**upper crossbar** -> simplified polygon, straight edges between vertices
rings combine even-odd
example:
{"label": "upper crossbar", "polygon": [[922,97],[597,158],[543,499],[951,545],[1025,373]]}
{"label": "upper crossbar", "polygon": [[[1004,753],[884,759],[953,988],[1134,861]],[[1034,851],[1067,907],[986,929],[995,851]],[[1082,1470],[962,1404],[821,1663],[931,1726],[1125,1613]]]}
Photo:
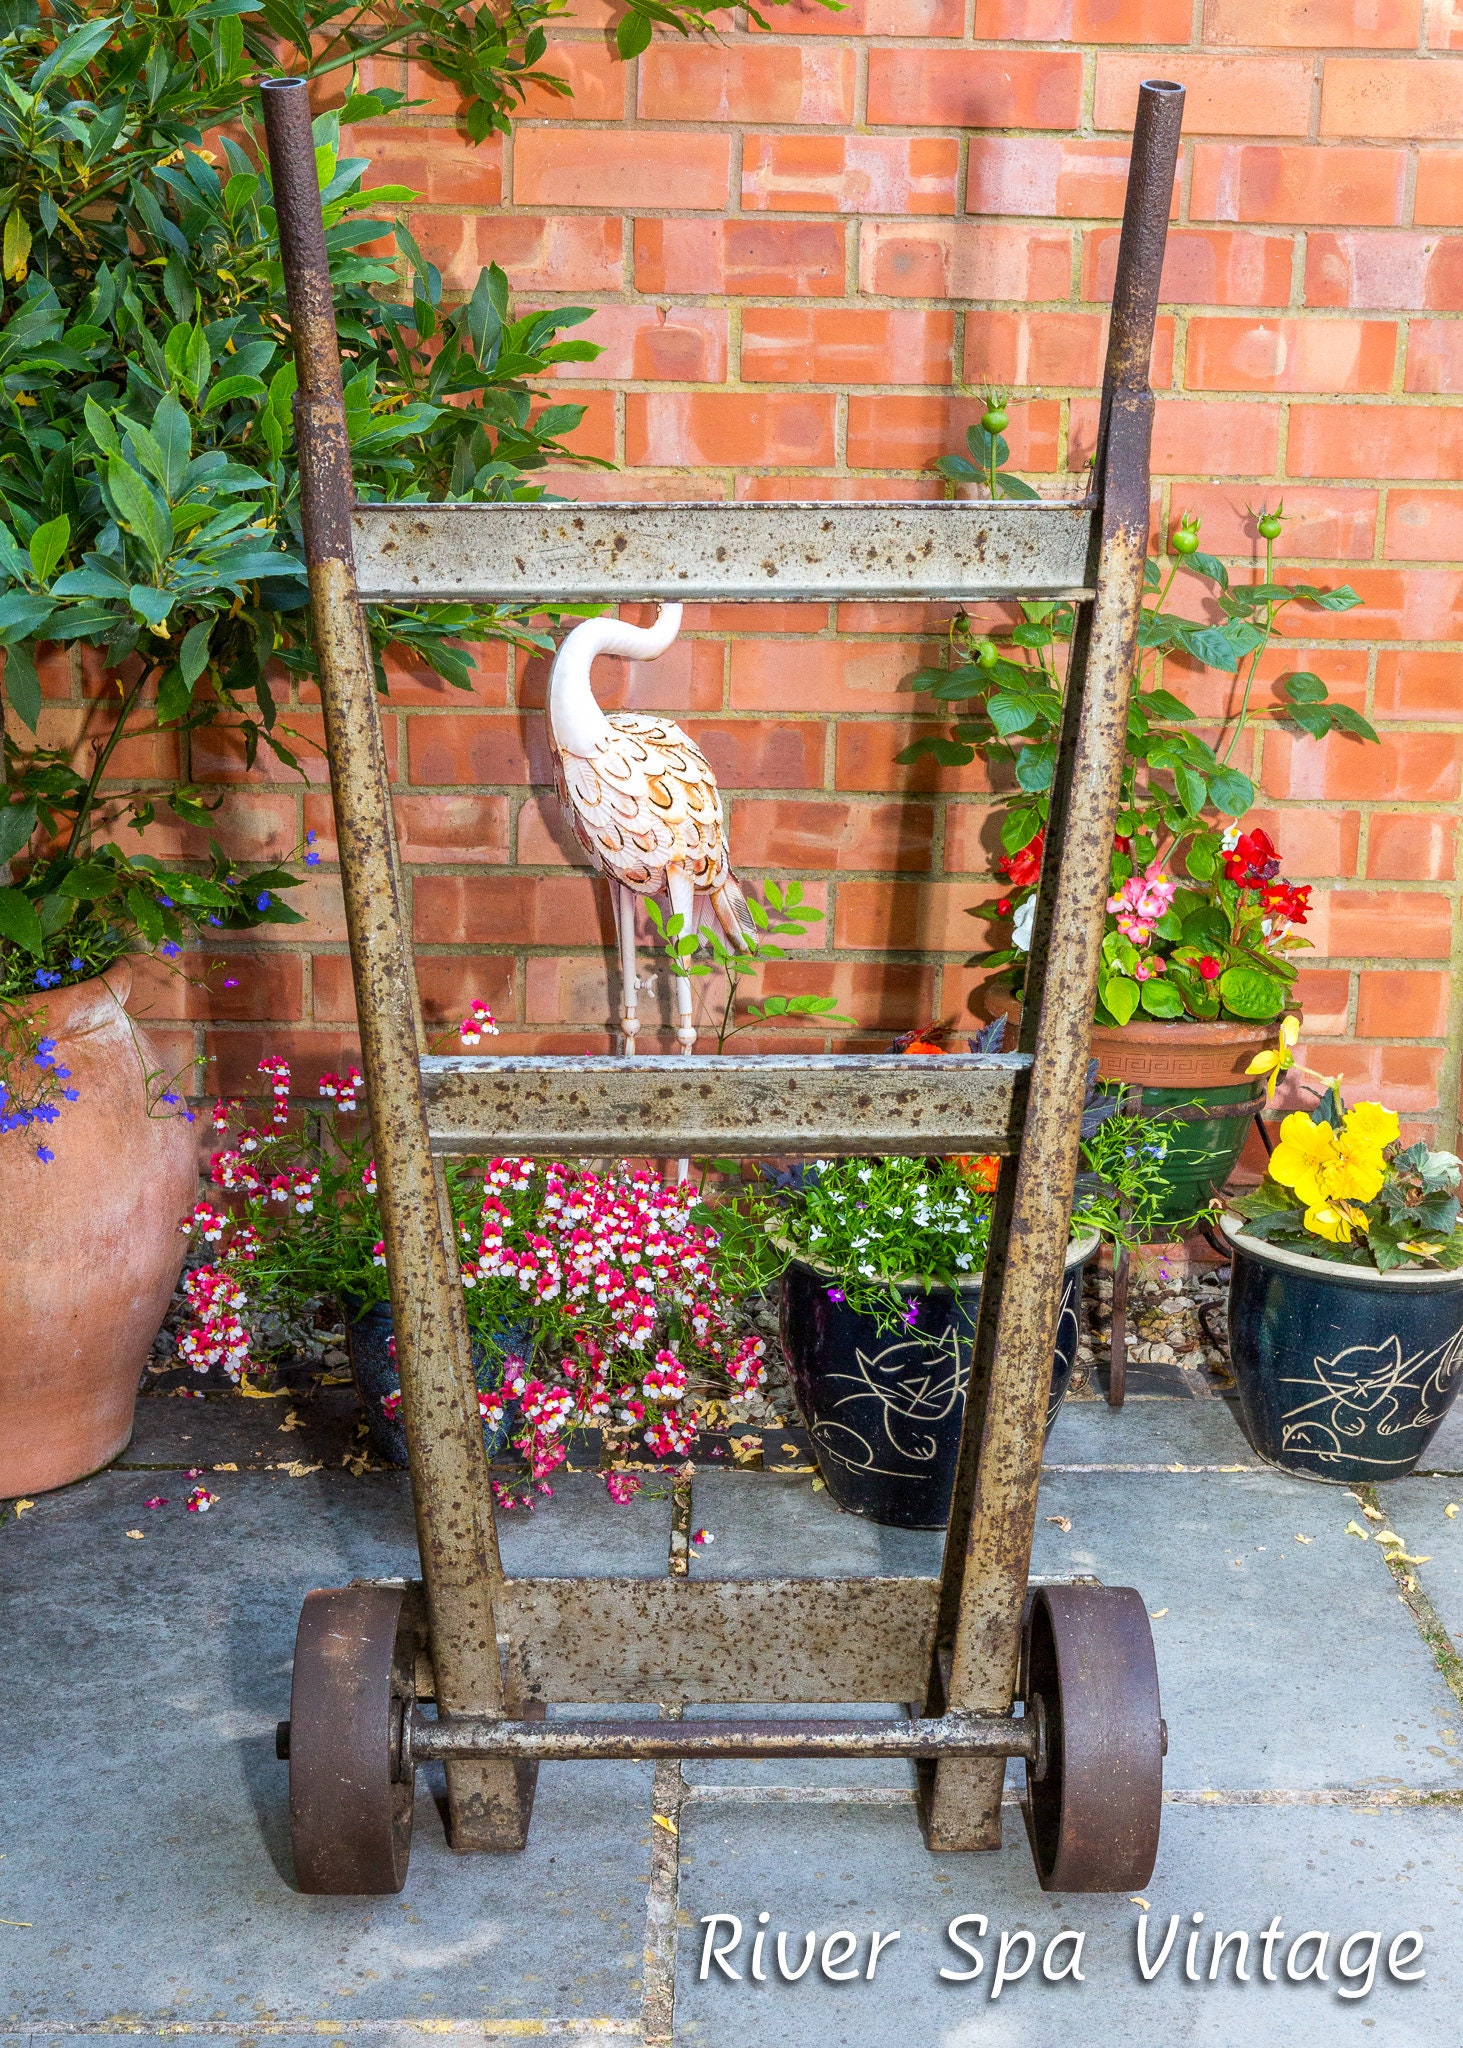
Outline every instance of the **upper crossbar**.
{"label": "upper crossbar", "polygon": [[1017,596],[1082,599],[1090,596],[1095,578],[1094,513],[1077,502],[923,501],[858,503],[558,504],[356,504],[352,516],[358,590],[366,602],[672,600],[850,599],[864,601],[925,599],[959,601]]}
{"label": "upper crossbar", "polygon": [[900,1055],[818,1055],[427,1057],[420,1062],[433,1152],[439,1154],[550,1156],[622,1155],[698,1156],[1006,1154],[1018,1145],[1029,1060],[1022,1055],[983,1054],[915,1060]]}

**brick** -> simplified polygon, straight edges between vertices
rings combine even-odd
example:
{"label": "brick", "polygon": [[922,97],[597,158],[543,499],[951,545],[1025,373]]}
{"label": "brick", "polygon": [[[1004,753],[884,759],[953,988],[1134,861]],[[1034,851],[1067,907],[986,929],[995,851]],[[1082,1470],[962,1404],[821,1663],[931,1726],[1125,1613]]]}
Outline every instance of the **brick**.
{"label": "brick", "polygon": [[743,44],[658,41],[640,59],[638,111],[642,120],[692,122],[763,122],[823,125],[848,124],[854,117],[856,54],[851,44],[793,46],[760,40]]}
{"label": "brick", "polygon": [[920,36],[960,37],[964,30],[964,0],[846,0],[842,12],[832,12],[817,4],[817,0],[793,0],[791,5],[777,6],[769,18],[773,33],[863,36],[897,36],[902,39]]}
{"label": "brick", "polygon": [[1188,0],[980,0],[977,32],[983,39],[1055,41],[1078,43],[1189,43],[1193,12]]}
{"label": "brick", "polygon": [[1326,902],[1327,943],[1325,949],[1329,956],[1365,960],[1394,958],[1447,959],[1451,936],[1451,908],[1447,896],[1420,889],[1396,892],[1344,890],[1332,892]]}
{"label": "brick", "polygon": [[521,807],[518,818],[516,860],[521,867],[588,867],[588,857],[575,838],[555,794],[547,793],[541,798],[530,797]]}
{"label": "brick", "polygon": [[1196,317],[1189,322],[1185,381],[1190,389],[1327,393],[1383,392],[1391,387],[1398,329],[1389,321]]}
{"label": "brick", "polygon": [[952,312],[894,311],[872,308],[750,308],[743,314],[741,372],[747,382],[765,381],[849,385],[949,384],[952,375],[955,318]]}
{"label": "brick", "polygon": [[973,310],[967,314],[963,374],[966,384],[1023,387],[1035,385],[1091,387],[1100,380],[1103,358],[1105,319],[1097,312],[1025,312]]}
{"label": "brick", "polygon": [[637,303],[596,308],[593,321],[579,331],[604,351],[593,362],[560,364],[554,373],[559,382],[573,382],[583,379],[642,380],[656,382],[724,382],[727,370],[728,316],[723,309]]}
{"label": "brick", "polygon": [[1412,320],[1409,325],[1404,388],[1410,392],[1458,394],[1463,391],[1463,325],[1455,321]]}
{"label": "brick", "polygon": [[497,206],[502,202],[503,152],[501,137],[494,136],[475,146],[451,128],[425,130],[372,123],[353,125],[349,132],[349,152],[370,158],[371,167],[363,184],[368,194],[375,184],[403,184],[415,189],[419,198],[427,204],[457,207]]}
{"label": "brick", "polygon": [[1382,406],[1344,405],[1297,405],[1291,409],[1286,466],[1290,474],[1323,478],[1388,478],[1453,481],[1463,470],[1463,414],[1453,408],[1409,406],[1394,403]]}
{"label": "brick", "polygon": [[[1130,153],[1129,142],[1079,137],[1037,136],[1004,137],[973,135],[969,142],[966,206],[969,214],[1034,216],[1042,219],[1065,218],[1122,217]],[[1179,186],[1176,176],[1173,211],[1177,210]]]}
{"label": "brick", "polygon": [[731,651],[730,705],[736,711],[776,711],[795,703],[799,710],[850,714],[876,712],[893,715],[908,709],[908,692],[902,688],[907,677],[936,656],[936,648],[898,641],[874,642],[839,639],[792,643],[746,638],[733,640]]}
{"label": "brick", "polygon": [[917,884],[848,880],[839,885],[833,940],[838,947],[903,951],[968,953],[984,941],[986,925],[970,881]]}
{"label": "brick", "polygon": [[[1187,91],[1184,113],[1185,134],[1304,136],[1309,127],[1313,62],[1304,57],[1210,55],[1185,52],[1178,67]],[[1096,86],[1093,121],[1097,129],[1132,131],[1140,84],[1153,74],[1153,57],[1100,52],[1096,61]]]}
{"label": "brick", "polygon": [[523,719],[516,713],[476,712],[428,716],[417,713],[408,720],[408,748],[409,780],[416,785],[521,785],[531,780],[546,782],[552,777],[540,719]]}
{"label": "brick", "polygon": [[708,220],[679,218],[636,221],[634,235],[635,284],[639,292],[776,296],[842,296],[846,276],[845,228],[842,222],[769,219]]}
{"label": "brick", "polygon": [[[1279,412],[1273,407],[1241,400],[1211,400],[1161,397],[1156,406],[1152,460],[1153,474],[1210,477],[1228,475],[1265,477],[1274,474],[1279,452]],[[1068,469],[1076,471],[1095,451],[1097,415],[1095,400],[1072,401],[1070,413]]]}
{"label": "brick", "polygon": [[1364,641],[1369,639],[1452,640],[1463,638],[1463,577],[1451,570],[1365,568],[1359,566],[1348,570],[1347,579],[1362,600],[1359,607],[1345,613],[1309,613],[1304,630],[1308,638]]}
{"label": "brick", "polygon": [[1415,225],[1463,225],[1463,150],[1423,149],[1418,152],[1413,211]]}
{"label": "brick", "polygon": [[325,1070],[339,1071],[360,1059],[359,1039],[353,1031],[297,1027],[290,1029],[209,1029],[203,1036],[209,1062],[204,1093],[260,1100],[259,1061],[266,1056],[284,1055],[292,1065],[292,1090],[295,1101],[318,1101],[318,1081]]}
{"label": "brick", "polygon": [[963,794],[991,788],[987,768],[979,760],[963,768],[945,768],[926,756],[911,764],[900,764],[895,757],[915,739],[926,734],[943,735],[946,725],[937,721],[899,723],[888,720],[852,719],[840,721],[836,729],[835,787],[840,791],[877,793],[895,790],[915,795],[956,790]]}
{"label": "brick", "polygon": [[1002,851],[1000,836],[1000,811],[988,803],[952,802],[946,805],[945,820],[944,867],[946,874],[970,874],[989,880],[995,873],[995,864]]}
{"label": "brick", "polygon": [[482,269],[494,261],[503,268],[514,291],[611,291],[619,288],[623,275],[623,223],[617,218],[586,216],[542,216],[517,212],[492,216],[421,214],[411,214],[411,229],[427,258],[440,267],[448,291],[469,292]]}
{"label": "brick", "polygon": [[822,721],[769,720],[760,718],[716,721],[698,720],[691,730],[723,790],[766,791],[776,789],[807,790],[822,787],[825,731]]}
{"label": "brick", "polygon": [[1416,49],[1420,32],[1422,0],[1270,0],[1262,10],[1249,7],[1244,0],[1205,0],[1203,32],[1205,44],[1220,46],[1361,49]]}
{"label": "brick", "polygon": [[1254,808],[1245,816],[1245,827],[1257,826],[1268,832],[1279,849],[1284,877],[1297,882],[1354,877],[1358,871],[1361,813],[1329,804],[1325,809],[1303,809],[1294,805],[1279,809]]}
{"label": "brick", "polygon": [[[564,958],[533,957],[527,961],[525,976],[525,1015],[529,1022],[597,1027],[609,1031],[619,1013],[619,984],[617,971],[612,987],[608,952],[589,957],[571,956]],[[642,1009],[642,1026],[650,1025],[654,1013]]]}
{"label": "brick", "polygon": [[727,202],[730,172],[730,138],[722,134],[620,128],[593,130],[523,127],[516,131],[514,153],[514,204],[536,206],[722,208]]}
{"label": "brick", "polygon": [[1375,812],[1369,822],[1366,869],[1369,880],[1451,881],[1455,878],[1458,820],[1452,814],[1407,812],[1397,813]]}
{"label": "brick", "polygon": [[[584,414],[579,424],[561,432],[557,438],[571,452],[584,457],[613,461],[616,455],[615,398],[613,393],[576,387],[555,398],[552,403],[571,402],[584,407]],[[543,404],[534,404],[533,411],[535,415],[544,409],[550,401],[546,399]]]}
{"label": "brick", "polygon": [[303,962],[301,956],[273,948],[245,951],[186,953],[170,967],[154,956],[139,955],[132,958],[132,991],[128,1010],[151,1030],[153,1019],[213,1018],[238,1022],[263,1021],[296,1022],[303,1018]]}
{"label": "brick", "polygon": [[934,808],[927,804],[898,802],[862,804],[836,799],[789,798],[739,800],[732,806],[730,840],[737,865],[780,872],[859,871],[929,872],[932,858]]}
{"label": "brick", "polygon": [[824,633],[830,625],[830,606],[826,603],[770,602],[764,603],[689,604],[684,607],[683,630],[722,631],[733,635],[794,634],[802,636]]}
{"label": "brick", "polygon": [[[1264,305],[1286,306],[1290,299],[1292,243],[1289,237],[1220,229],[1181,228],[1170,231],[1160,285],[1160,300],[1169,304]],[[1116,268],[1118,230],[1098,227],[1084,236],[1081,292],[1084,299],[1110,303]]]}
{"label": "brick", "polygon": [[570,89],[568,98],[531,85],[528,89],[520,119],[623,121],[627,108],[628,67],[621,63],[606,40],[579,40],[551,39],[538,69],[563,80]]}
{"label": "brick", "polygon": [[1314,233],[1306,239],[1305,294],[1307,305],[1386,310],[1457,310],[1463,306],[1463,236],[1407,233]]}
{"label": "brick", "polygon": [[[605,711],[667,712],[675,715],[718,710],[722,707],[724,656],[720,642],[683,636],[654,661],[631,661],[600,656],[594,664],[594,692]],[[542,710],[546,703],[550,663],[547,657],[537,657],[526,664],[519,688],[519,705],[532,711]],[[646,607],[647,617],[634,623],[647,623],[655,610]]]}
{"label": "brick", "polygon": [[[1366,648],[1310,647],[1288,638],[1277,642],[1260,659],[1252,697],[1252,711],[1279,708],[1284,702],[1277,687],[1282,676],[1298,669],[1321,673],[1333,698],[1358,710],[1365,710],[1369,656]],[[1169,655],[1165,660],[1164,683],[1187,703],[1200,720],[1220,724],[1236,716],[1243,696],[1243,682],[1223,671],[1201,668],[1187,656]],[[1285,615],[1285,622],[1304,633],[1315,614],[1308,611]],[[1235,761],[1249,773],[1256,772],[1252,757]],[[1180,602],[1173,608],[1185,612],[1203,608]],[[1258,738],[1252,730],[1246,745]],[[1288,811],[1287,819],[1301,814]]]}
{"label": "brick", "polygon": [[1403,221],[1407,159],[1405,151],[1341,146],[1198,143],[1194,149],[1189,213],[1192,219],[1277,224],[1390,226]]}
{"label": "brick", "polygon": [[1081,53],[1025,52],[1007,50],[945,51],[934,49],[876,49],[869,53],[868,118],[871,123],[938,127],[1068,129],[1078,124],[1082,82]]}
{"label": "brick", "polygon": [[880,295],[951,298],[974,301],[977,308],[994,300],[1064,300],[1069,294],[1072,264],[1071,236],[1069,231],[979,222],[923,223],[892,221],[866,224],[860,242],[860,284],[863,291]]}
{"label": "brick", "polygon": [[494,875],[490,883],[485,877],[421,874],[413,881],[413,933],[416,940],[446,944],[521,944],[559,947],[613,943],[608,893],[588,873],[557,876]]}
{"label": "brick", "polygon": [[[1412,1046],[1380,1045],[1372,1047],[1353,1044],[1326,1048],[1327,1063],[1340,1074],[1346,1099],[1352,1102],[1363,1099],[1378,1100],[1401,1111],[1436,1112],[1443,1055],[1440,1051]],[[1404,1120],[1403,1140],[1419,1133]]]}
{"label": "brick", "polygon": [[795,136],[746,136],[743,146],[742,206],[754,210],[904,215],[953,214],[956,210],[958,144],[953,137]]}
{"label": "brick", "polygon": [[408,863],[502,864],[508,861],[509,804],[507,797],[446,790],[426,796],[398,795],[394,804],[401,857]]}
{"label": "brick", "polygon": [[[1463,557],[1463,494],[1451,491],[1430,491],[1398,488],[1389,493],[1385,532],[1384,551],[1390,561],[1455,561]],[[1455,680],[1455,705],[1463,709],[1463,697],[1459,697]]]}
{"label": "brick", "polygon": [[1343,1035],[1348,1028],[1351,976],[1348,972],[1301,967],[1293,989],[1301,1004],[1309,1032],[1318,1035]]}
{"label": "brick", "polygon": [[1331,735],[1320,741],[1275,728],[1265,734],[1263,787],[1268,795],[1332,802],[1361,799],[1410,799],[1443,802],[1455,800],[1463,784],[1463,737],[1434,733],[1384,732],[1375,745],[1348,735]]}
{"label": "brick", "polygon": [[[1379,495],[1376,490],[1301,486],[1284,490],[1286,524],[1281,545],[1283,556],[1338,561],[1370,561],[1374,553]],[[1237,492],[1233,486],[1186,483],[1172,492],[1174,513],[1194,512],[1200,515],[1204,547],[1229,561],[1262,562],[1263,556],[1257,545],[1253,512],[1264,501],[1248,491]]]}
{"label": "brick", "polygon": [[1446,1034],[1449,1002],[1449,985],[1447,975],[1419,970],[1361,972],[1358,982],[1357,1036],[1382,1039],[1441,1037]]}
{"label": "brick", "polygon": [[897,500],[944,497],[944,482],[937,476],[887,478],[867,476],[816,476],[802,475],[742,476],[736,480],[735,496],[742,501],[798,501]]}
{"label": "brick", "polygon": [[1437,721],[1457,718],[1460,700],[1457,654],[1430,650],[1403,650],[1383,649],[1378,652],[1375,686],[1375,715],[1384,720],[1415,718]]}
{"label": "brick", "polygon": [[935,971],[931,966],[881,960],[840,960],[818,961],[802,959],[767,964],[761,986],[767,994],[809,993],[834,996],[840,1012],[853,1017],[864,1032],[897,1033],[909,1029],[913,1019],[925,1020],[935,1014],[934,993]]}
{"label": "brick", "polygon": [[1357,136],[1369,139],[1412,141],[1443,140],[1463,137],[1463,61],[1434,57],[1413,59],[1332,56],[1325,59],[1320,108],[1321,136]]}
{"label": "brick", "polygon": [[626,461],[632,465],[707,466],[749,464],[759,466],[800,465],[825,466],[834,460],[834,400],[831,395],[724,392],[687,394],[668,393],[630,393],[626,401]]}
{"label": "brick", "polygon": [[[983,408],[979,400],[894,394],[851,397],[848,402],[847,459],[850,467],[911,469],[926,468],[937,456],[963,450],[965,430],[977,421]],[[1012,418],[1007,436],[1015,469],[1039,472],[1056,469],[1059,404],[1051,399],[1026,402]]]}
{"label": "brick", "polygon": [[1463,8],[1458,0],[1434,0],[1434,4],[1428,11],[1430,18],[1428,22],[1427,47],[1432,50],[1455,50],[1463,48]]}
{"label": "brick", "polygon": [[[262,740],[254,767],[246,767],[243,737],[235,728],[215,724],[197,729],[190,738],[191,767],[194,778],[201,782],[286,782],[297,787],[301,779],[324,787],[328,782],[328,769],[325,758],[323,722],[318,712],[293,710],[283,722],[291,728],[287,743],[298,759],[299,770],[289,768],[274,755],[266,735]],[[394,775],[397,755],[397,720],[389,718],[383,722],[387,758]],[[125,748],[119,747],[112,761],[117,763]],[[41,728],[44,736],[45,715],[43,711]]]}
{"label": "brick", "polygon": [[[510,1030],[517,1006],[515,992],[516,964],[512,958],[476,952],[470,956],[417,953],[416,971],[424,1018],[430,1033],[446,1033],[445,1042],[435,1043],[432,1050],[445,1053],[461,1049],[456,1028],[475,997],[487,1001],[502,1029]],[[494,1050],[502,1040],[492,1040]]]}

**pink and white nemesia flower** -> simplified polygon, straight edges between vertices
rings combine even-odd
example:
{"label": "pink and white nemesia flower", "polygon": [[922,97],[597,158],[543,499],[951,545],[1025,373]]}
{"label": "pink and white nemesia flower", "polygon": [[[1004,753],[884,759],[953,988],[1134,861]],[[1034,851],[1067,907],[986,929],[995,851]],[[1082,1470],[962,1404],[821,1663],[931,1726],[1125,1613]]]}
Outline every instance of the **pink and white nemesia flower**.
{"label": "pink and white nemesia flower", "polygon": [[463,1018],[458,1028],[460,1042],[467,1047],[477,1046],[484,1035],[498,1035],[499,1029],[489,1005],[480,998],[473,998],[468,1015]]}

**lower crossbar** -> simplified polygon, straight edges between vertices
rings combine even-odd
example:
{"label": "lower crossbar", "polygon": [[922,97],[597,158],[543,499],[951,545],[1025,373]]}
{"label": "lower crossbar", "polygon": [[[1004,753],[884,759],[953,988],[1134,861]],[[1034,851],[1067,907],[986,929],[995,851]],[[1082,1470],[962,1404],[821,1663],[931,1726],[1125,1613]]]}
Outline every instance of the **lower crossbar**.
{"label": "lower crossbar", "polygon": [[410,1768],[429,1760],[508,1759],[527,1761],[803,1758],[1022,1758],[1039,1768],[1044,1753],[1044,1715],[1037,1700],[1024,1718],[952,1713],[939,1718],[880,1721],[861,1719],[821,1720],[761,1719],[670,1721],[610,1720],[507,1720],[475,1715],[433,1720],[416,1708],[403,1718],[403,1762]]}

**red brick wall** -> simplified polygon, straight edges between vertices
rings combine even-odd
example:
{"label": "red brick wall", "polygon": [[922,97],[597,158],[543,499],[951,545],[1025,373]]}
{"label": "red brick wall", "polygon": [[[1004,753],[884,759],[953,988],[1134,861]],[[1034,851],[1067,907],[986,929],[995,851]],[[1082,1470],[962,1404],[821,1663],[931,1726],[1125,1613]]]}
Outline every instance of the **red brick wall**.
{"label": "red brick wall", "polygon": [[[1314,625],[1304,661],[1378,724],[1382,746],[1257,737],[1251,765],[1290,875],[1318,885],[1304,995],[1319,1060],[1421,1121],[1456,1116],[1460,965],[1455,842],[1463,742],[1457,643],[1463,639],[1463,412],[1463,5],[1447,0],[856,0],[837,16],[805,3],[777,8],[775,34],[730,34],[722,45],[659,38],[636,66],[610,59],[601,0],[585,0],[549,53],[575,87],[572,104],[536,99],[508,141],[473,150],[453,130],[451,95],[414,72],[426,109],[357,135],[385,175],[422,188],[412,228],[456,285],[496,258],[527,302],[589,302],[603,356],[571,377],[590,407],[577,444],[620,468],[555,477],[567,496],[900,497],[938,492],[930,460],[956,446],[987,378],[1012,387],[1014,461],[1048,491],[1086,461],[1136,84],[1156,74],[1190,89],[1156,361],[1155,526],[1197,510],[1207,544],[1242,568],[1252,557],[1245,507],[1285,497],[1288,563],[1360,591],[1362,609]],[[689,610],[681,642],[642,671],[603,664],[604,699],[683,715],[720,775],[743,875],[799,875],[828,920],[776,984],[831,992],[876,1036],[968,1010],[976,903],[990,895],[988,786],[978,772],[897,767],[916,707],[899,685],[939,635],[935,609],[803,606]],[[387,716],[427,1011],[445,1025],[479,992],[499,1008],[506,1047],[603,1048],[612,1004],[604,902],[568,853],[545,783],[541,667],[490,654],[477,701],[405,676]],[[352,1027],[339,897],[322,869],[302,939],[257,949],[270,964],[212,1006],[221,1082],[236,1085],[267,1038],[328,1065]],[[194,771],[230,782],[262,850],[306,824],[330,832],[324,790],[201,758]],[[1216,708],[1224,689],[1189,674],[1179,684]]]}

